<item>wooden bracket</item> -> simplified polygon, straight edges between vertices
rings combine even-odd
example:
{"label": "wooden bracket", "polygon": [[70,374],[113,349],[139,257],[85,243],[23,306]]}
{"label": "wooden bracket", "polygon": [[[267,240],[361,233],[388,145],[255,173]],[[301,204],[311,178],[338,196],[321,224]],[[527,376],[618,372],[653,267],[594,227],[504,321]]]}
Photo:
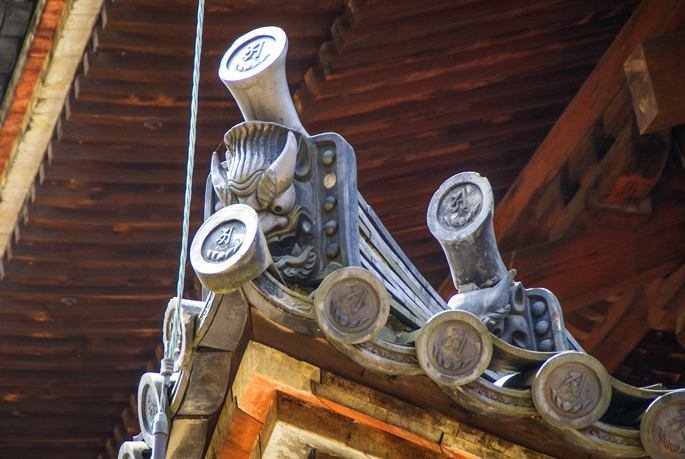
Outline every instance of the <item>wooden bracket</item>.
{"label": "wooden bracket", "polygon": [[647,39],[642,42],[628,58],[624,64],[624,68],[633,100],[633,104],[641,134],[649,133],[668,128],[685,122],[685,74],[682,70],[682,65],[685,60],[685,31]]}

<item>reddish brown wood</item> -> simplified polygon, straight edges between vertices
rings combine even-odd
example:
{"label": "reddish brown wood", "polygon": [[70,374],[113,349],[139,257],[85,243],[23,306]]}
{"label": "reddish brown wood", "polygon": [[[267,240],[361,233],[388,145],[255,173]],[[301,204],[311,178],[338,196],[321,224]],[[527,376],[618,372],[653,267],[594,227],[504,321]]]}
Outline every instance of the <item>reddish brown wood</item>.
{"label": "reddish brown wood", "polygon": [[[96,27],[93,33],[93,47],[95,51],[124,51],[140,53],[150,53],[162,55],[183,55],[192,56],[194,52],[194,40],[192,36],[167,33],[156,35],[120,32]],[[288,57],[294,60],[311,60],[316,57],[320,41],[320,37],[289,37],[289,48]],[[203,37],[203,56],[223,56],[230,44],[226,36]],[[210,8],[205,8],[208,15],[207,21],[211,21]],[[196,12],[190,9],[186,13],[193,14]]]}
{"label": "reddish brown wood", "polygon": [[[624,3],[616,0],[609,0],[590,2],[576,1],[553,7],[536,1],[517,1],[506,0],[493,5],[485,5],[481,3],[475,3],[433,11],[420,11],[408,21],[403,17],[398,18],[393,22],[389,20],[387,26],[394,30],[402,31],[402,34],[390,34],[379,37],[375,32],[375,24],[371,23],[366,28],[361,24],[355,27],[348,26],[344,19],[338,19],[333,27],[333,33],[338,49],[343,52],[350,52],[366,46],[375,46],[391,43],[399,36],[410,36],[418,38],[428,35],[439,34],[458,29],[465,31],[460,40],[476,40],[484,34],[508,34],[526,27],[530,29],[561,20],[573,21],[574,17],[578,19],[582,18],[581,12],[591,8],[595,11],[610,10]],[[444,43],[452,43],[449,39]]]}
{"label": "reddish brown wood", "polygon": [[[204,25],[204,37],[222,37],[229,43],[256,27],[268,25],[278,26],[285,30],[289,37],[322,37],[326,35],[331,23],[338,11],[338,8],[324,9],[317,8],[309,11],[299,8],[289,14],[270,8],[260,10],[255,19],[256,9],[245,9],[234,11],[215,12]],[[182,11],[154,7],[150,8],[107,2],[102,14],[103,29],[127,33],[156,35],[160,34],[183,35],[193,38],[195,34],[195,7]],[[260,24],[254,24],[258,20]]]}
{"label": "reddish brown wood", "polygon": [[[96,244],[80,244],[76,247],[70,246],[57,246],[50,244],[43,246],[20,245],[12,243],[8,248],[8,256],[10,260],[22,261],[28,263],[39,261],[62,263],[68,263],[74,267],[93,268],[108,268],[126,267],[136,269],[163,269],[178,266],[178,250],[167,243],[155,244],[128,245],[124,247],[108,247]],[[178,226],[179,234],[182,229]]]}
{"label": "reddish brown wood", "polygon": [[106,269],[83,268],[73,267],[68,264],[43,263],[36,266],[18,263],[9,263],[4,260],[0,268],[2,282],[8,282],[30,284],[35,286],[44,285],[77,286],[110,287],[167,287],[171,292],[176,284],[174,277],[177,271],[171,268],[153,270],[147,269],[134,270],[130,268]]}
{"label": "reddish brown wood", "polygon": [[[111,183],[119,185],[140,183],[149,186],[175,184],[181,185],[185,184],[186,174],[185,164],[172,165],[160,164],[145,165],[141,164],[119,164],[114,172],[108,163],[91,163],[63,166],[53,164],[49,165],[43,164],[39,173],[39,181],[53,184],[57,184],[75,180],[73,176],[77,176],[79,181],[105,185]],[[199,173],[197,179],[198,184],[206,182]]]}
{"label": "reddish brown wood", "polygon": [[[74,93],[78,100],[140,105],[154,105],[166,107],[175,105],[190,106],[191,80],[187,80],[179,83],[167,82],[160,84],[152,82],[126,81],[111,81],[106,78],[89,78],[79,73],[74,80]],[[225,86],[218,81],[204,82],[199,94],[200,103],[216,98],[221,100],[222,96],[226,99],[226,103],[230,105]]]}
{"label": "reddish brown wood", "polygon": [[[578,23],[565,21],[550,27],[552,15],[548,14],[538,29],[528,25],[525,20],[514,26],[509,19],[500,19],[487,23],[420,37],[409,36],[405,34],[395,34],[391,44],[381,44],[374,41],[364,44],[364,47],[353,52],[339,52],[334,42],[325,42],[320,51],[320,56],[324,72],[333,76],[337,71],[352,67],[376,66],[380,56],[388,60],[413,55],[417,55],[437,49],[449,48],[453,50],[471,51],[475,49],[491,50],[499,48],[501,52],[505,47],[518,48],[517,44],[538,40],[538,46],[541,41],[555,41],[567,40],[582,34],[589,35],[611,31],[616,33],[625,22],[632,8],[626,5],[613,14],[602,14],[594,17],[579,28]],[[510,34],[502,35],[497,27],[506,21],[510,22],[505,27],[511,30]],[[480,2],[480,7],[488,7],[488,3]]]}
{"label": "reddish brown wood", "polygon": [[670,130],[646,135],[633,135],[628,146],[628,151],[624,152],[621,158],[609,171],[598,178],[595,184],[598,193],[597,200],[610,205],[618,205],[637,204],[647,196],[661,175],[670,151],[671,143]]}
{"label": "reddish brown wood", "polygon": [[676,337],[681,346],[685,347],[685,307],[681,307],[677,317],[676,328]]}
{"label": "reddish brown wood", "polygon": [[153,228],[162,230],[172,228],[180,228],[181,224],[178,220],[178,213],[169,210],[149,211],[143,209],[136,211],[132,209],[128,210],[111,211],[106,209],[91,210],[71,209],[45,206],[29,203],[23,213],[24,223],[47,226],[79,228],[98,228],[96,227],[111,228],[118,225],[120,229],[131,228]]}
{"label": "reddish brown wood", "polygon": [[[260,9],[267,8],[273,11],[292,13],[293,10],[320,11],[332,11],[336,12],[341,9],[342,4],[340,0],[290,0],[289,4],[284,4],[280,1],[268,0],[252,0],[247,4],[241,0],[225,0],[219,3],[207,3],[205,11],[209,13],[228,13],[236,11],[246,11],[251,12],[255,9]],[[166,0],[164,7],[171,10],[180,10],[184,12],[193,11],[197,7],[197,3],[193,0]],[[131,5],[139,7],[159,7],[158,0],[112,0],[113,3]]]}
{"label": "reddish brown wood", "polygon": [[[39,205],[68,208],[89,208],[89,209],[118,206],[152,210],[159,207],[168,205],[170,209],[176,208],[181,209],[183,197],[183,188],[181,184],[173,185],[153,185],[126,183],[123,187],[115,184],[93,184],[75,179],[71,180],[53,181],[45,180],[40,184],[34,186],[31,192],[31,201]],[[200,196],[204,191],[204,185],[193,186],[193,193]],[[201,203],[192,203],[192,210],[201,209]],[[193,212],[194,218],[197,213]],[[64,186],[68,183],[68,187]]]}
{"label": "reddish brown wood", "polygon": [[[95,102],[79,100],[72,96],[67,99],[65,106],[65,115],[67,120],[76,121],[113,123],[120,122],[136,122],[143,123],[149,120],[157,120],[163,122],[174,121],[187,123],[190,117],[190,105],[170,105],[161,110],[159,106],[150,104],[146,105]],[[224,115],[239,116],[237,106],[233,101],[203,102],[198,111],[198,120],[204,123],[210,120],[214,122]]]}
{"label": "reddish brown wood", "polygon": [[[125,371],[143,371],[151,355],[120,355],[84,353],[79,355],[73,353],[58,356],[58,358],[52,355],[3,355],[3,360],[6,364],[5,368],[9,370],[50,370],[59,369],[67,371],[81,370],[89,368],[93,371],[100,371],[109,369]],[[76,402],[78,394],[74,394],[71,402],[71,411],[81,411],[87,413],[97,414],[98,410],[114,410],[115,414],[120,413],[120,408],[110,406],[110,400],[93,398],[80,407]],[[0,412],[9,411],[42,411],[60,413],[60,404],[46,404],[43,408],[28,401],[20,402],[0,402]]]}
{"label": "reddish brown wood", "polygon": [[[496,101],[521,94],[525,98],[530,98],[537,89],[544,91],[548,81],[551,86],[558,85],[559,91],[577,89],[591,71],[591,66],[579,64],[560,69],[556,68],[540,72],[540,81],[535,81],[525,75],[498,81],[483,81],[476,84],[462,82],[452,88],[455,99],[447,99],[439,93],[426,95],[416,99],[397,100],[397,94],[377,87],[369,93],[357,94],[353,93],[318,99],[305,87],[299,88],[294,97],[295,103],[302,107],[302,116],[305,123],[331,119],[340,120],[344,126],[350,124],[362,114],[367,113],[374,119],[383,119],[389,116],[401,118],[433,113],[450,109],[454,111],[471,109],[483,103],[492,104]],[[377,102],[373,105],[363,98],[362,94]],[[424,89],[415,86],[411,93]]]}
{"label": "reddish brown wood", "polygon": [[[379,69],[370,68],[344,75],[327,78],[317,72],[310,71],[305,75],[306,88],[318,97],[330,97],[344,92],[347,84],[354,86],[358,92],[367,91],[377,100],[382,95],[395,93],[403,87],[413,86],[414,97],[417,97],[417,82],[420,82],[419,90],[427,94],[458,88],[462,81],[484,81],[519,76],[534,70],[552,70],[590,57],[595,61],[597,55],[602,53],[611,39],[612,35],[578,39],[568,44],[569,55],[559,54],[556,44],[520,51],[485,57],[478,49],[463,56],[455,52],[458,57],[445,61],[426,58],[415,58],[408,64],[386,65]],[[539,63],[531,69],[531,62]]]}
{"label": "reddish brown wood", "polygon": [[[181,122],[167,122],[153,130],[139,122],[101,123],[96,121],[76,123],[61,119],[56,126],[56,131],[59,141],[69,143],[81,143],[115,145],[113,146],[134,145],[139,148],[148,147],[153,148],[187,146],[188,139],[187,132],[187,123]],[[213,124],[199,124],[196,146],[197,150],[210,152],[219,146],[224,133]],[[122,133],[126,133],[125,137]]]}
{"label": "reddish brown wood", "polygon": [[[188,74],[192,72],[193,56],[167,56],[154,54],[134,53],[127,53],[123,56],[117,52],[103,51],[97,52],[89,50],[84,57],[84,73],[87,77],[100,78],[123,81],[138,81],[145,82],[166,81],[181,83],[188,80]],[[306,61],[288,61],[285,66],[289,83],[300,82],[309,65]],[[215,73],[220,61],[220,56],[209,56],[201,65],[201,79],[216,81]]]}

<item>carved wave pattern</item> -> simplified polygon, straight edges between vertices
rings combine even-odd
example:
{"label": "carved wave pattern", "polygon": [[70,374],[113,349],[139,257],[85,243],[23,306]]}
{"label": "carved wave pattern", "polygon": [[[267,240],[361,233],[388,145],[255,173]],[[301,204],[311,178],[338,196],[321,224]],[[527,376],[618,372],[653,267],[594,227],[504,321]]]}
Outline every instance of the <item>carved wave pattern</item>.
{"label": "carved wave pattern", "polygon": [[467,385],[462,387],[472,395],[478,398],[485,398],[494,402],[510,406],[529,408],[533,406],[533,402],[532,399],[526,398],[519,398],[507,396],[487,389],[482,386],[472,387]]}
{"label": "carved wave pattern", "polygon": [[587,427],[579,430],[584,436],[591,437],[606,442],[612,443],[617,445],[641,448],[643,444],[638,439],[629,437],[624,437],[612,434],[594,427]]}
{"label": "carved wave pattern", "polygon": [[258,287],[261,291],[269,296],[273,296],[277,298],[284,298],[284,294],[274,283],[270,282],[264,280],[257,276],[253,281]]}
{"label": "carved wave pattern", "polygon": [[289,280],[302,282],[306,280],[312,273],[317,264],[317,255],[312,246],[308,246],[303,249],[301,254],[297,256],[289,256],[275,257],[274,260],[276,268]]}
{"label": "carved wave pattern", "polygon": [[391,351],[372,344],[367,342],[362,344],[361,343],[361,347],[376,355],[385,359],[391,360],[399,363],[417,365],[417,360],[408,355],[396,352]]}
{"label": "carved wave pattern", "polygon": [[266,273],[252,280],[253,284],[270,303],[281,309],[291,313],[300,314],[307,316],[311,316],[313,308],[312,303],[299,299],[293,295],[288,293],[280,288],[272,278],[268,277]]}

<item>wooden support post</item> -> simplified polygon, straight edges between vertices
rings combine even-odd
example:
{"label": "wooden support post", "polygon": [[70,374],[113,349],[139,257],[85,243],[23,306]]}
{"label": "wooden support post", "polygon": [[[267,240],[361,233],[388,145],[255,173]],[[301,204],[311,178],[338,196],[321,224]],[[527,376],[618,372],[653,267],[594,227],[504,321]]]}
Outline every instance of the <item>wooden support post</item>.
{"label": "wooden support post", "polygon": [[671,127],[685,122],[685,73],[682,68],[685,57],[685,31],[672,34],[648,39],[640,44],[625,62],[624,68],[632,96],[635,111],[640,132],[644,134]]}

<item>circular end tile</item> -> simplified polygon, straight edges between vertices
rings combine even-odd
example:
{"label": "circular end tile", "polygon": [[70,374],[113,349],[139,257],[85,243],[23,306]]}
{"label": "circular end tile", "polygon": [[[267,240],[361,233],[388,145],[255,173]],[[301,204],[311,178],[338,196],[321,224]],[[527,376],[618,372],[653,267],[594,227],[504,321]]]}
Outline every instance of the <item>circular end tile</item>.
{"label": "circular end tile", "polygon": [[346,267],[338,270],[326,277],[318,289],[315,296],[316,317],[317,321],[327,337],[337,341],[353,344],[367,341],[377,334],[386,323],[389,313],[389,297],[384,285],[374,274],[364,268],[354,267]]}
{"label": "circular end tile", "polygon": [[260,228],[258,214],[251,207],[241,204],[234,204],[221,209],[204,222],[194,237],[190,251],[190,261],[201,283],[207,290],[217,293],[230,293],[259,275],[272,263],[266,240]]}
{"label": "circular end tile", "polygon": [[652,402],[646,411],[641,422],[640,434],[644,448],[653,459],[685,459],[685,389],[680,389],[661,396]]}
{"label": "circular end tile", "polygon": [[442,312],[432,317],[422,330],[417,341],[417,355],[420,365],[429,377],[439,383],[454,386],[466,384],[475,380],[484,372],[488,365],[492,356],[492,341],[485,325],[474,315],[468,312],[459,310]]}
{"label": "circular end tile", "polygon": [[609,376],[606,370],[598,360],[587,354],[571,351],[557,354],[546,361],[539,370],[533,383],[532,392],[534,403],[543,418],[549,423],[558,427],[576,429],[585,427],[600,419],[608,407],[611,399],[611,384]]}

